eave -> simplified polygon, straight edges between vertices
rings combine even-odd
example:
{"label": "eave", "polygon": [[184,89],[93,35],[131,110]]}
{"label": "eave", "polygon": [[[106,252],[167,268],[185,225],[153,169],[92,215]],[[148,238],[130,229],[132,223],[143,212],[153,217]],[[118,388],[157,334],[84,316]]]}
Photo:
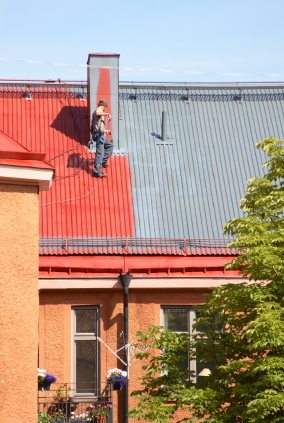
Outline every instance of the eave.
{"label": "eave", "polygon": [[226,269],[226,265],[232,261],[237,256],[219,256],[215,257],[209,256],[194,256],[190,257],[170,256],[142,256],[111,255],[107,256],[40,256],[39,261],[39,278],[87,278],[110,277],[117,277],[123,273],[129,273],[136,276],[147,277],[169,277],[173,276],[178,277],[220,277],[239,277],[239,272]]}
{"label": "eave", "polygon": [[23,185],[37,185],[40,191],[44,191],[50,188],[54,175],[54,168],[44,161],[45,153],[37,152],[31,152],[16,142],[5,134],[0,132],[0,183]]}
{"label": "eave", "polygon": [[44,191],[49,189],[52,183],[54,172],[53,168],[47,168],[39,162],[33,163],[26,163],[24,162],[18,163],[10,159],[8,163],[7,159],[5,164],[0,159],[0,183],[9,183],[21,185],[36,185],[39,187],[39,191]]}

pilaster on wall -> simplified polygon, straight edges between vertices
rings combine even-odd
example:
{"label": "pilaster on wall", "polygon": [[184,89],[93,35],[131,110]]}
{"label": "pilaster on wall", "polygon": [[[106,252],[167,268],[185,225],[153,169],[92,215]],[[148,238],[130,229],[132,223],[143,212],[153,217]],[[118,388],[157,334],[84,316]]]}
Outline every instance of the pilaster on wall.
{"label": "pilaster on wall", "polygon": [[38,291],[37,287],[38,271],[38,217],[39,213],[38,202],[38,186],[21,186],[0,184],[0,222],[1,226],[0,239],[0,295],[1,299],[0,306],[0,333],[2,341],[0,345],[1,379],[0,388],[1,416],[9,416],[9,422],[36,422],[37,408],[37,380],[36,376],[38,335]]}
{"label": "pilaster on wall", "polygon": [[7,417],[11,423],[27,422],[32,423],[37,423],[37,375],[36,371],[38,358],[38,282],[39,250],[38,245],[39,233],[39,211],[38,196],[39,190],[49,190],[54,173],[54,169],[48,164],[43,162],[44,154],[30,152],[2,133],[0,133],[0,299],[0,359],[1,367],[0,390],[1,413],[2,419]]}

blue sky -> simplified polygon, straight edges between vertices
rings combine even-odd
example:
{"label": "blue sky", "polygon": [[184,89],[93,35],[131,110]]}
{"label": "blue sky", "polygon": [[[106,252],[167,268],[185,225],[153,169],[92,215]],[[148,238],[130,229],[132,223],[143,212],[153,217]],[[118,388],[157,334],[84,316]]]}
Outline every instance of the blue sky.
{"label": "blue sky", "polygon": [[189,82],[203,82],[284,81],[284,57],[283,52],[284,30],[284,0],[278,0],[133,0],[106,0],[105,2],[96,0],[51,0],[44,2],[37,0],[0,0],[0,78],[23,79],[41,79],[86,80],[87,76],[86,63],[89,52],[108,53],[120,53],[120,81]]}

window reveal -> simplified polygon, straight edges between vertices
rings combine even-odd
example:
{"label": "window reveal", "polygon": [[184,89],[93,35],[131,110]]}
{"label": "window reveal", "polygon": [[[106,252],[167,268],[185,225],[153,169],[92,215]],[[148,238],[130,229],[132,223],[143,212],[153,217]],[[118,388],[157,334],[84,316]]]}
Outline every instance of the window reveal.
{"label": "window reveal", "polygon": [[98,314],[98,307],[77,307],[72,310],[73,314],[73,370],[76,394],[77,395],[87,395],[85,394],[95,395],[98,387],[99,353],[97,335],[98,337],[98,325],[99,321]]}
{"label": "window reveal", "polygon": [[202,361],[197,357],[201,354],[197,353],[202,349],[202,336],[200,336],[200,340],[198,340],[198,334],[202,335],[205,328],[200,326],[194,329],[195,320],[199,315],[199,310],[189,306],[187,307],[168,307],[166,306],[162,308],[163,314],[163,327],[176,333],[189,333],[190,335],[197,334],[196,358],[192,358],[188,353],[184,355],[181,360],[181,366],[189,370],[194,372],[195,376],[192,381],[201,385],[206,384],[206,377],[200,375],[201,372],[206,374],[207,373],[214,368],[214,360]]}

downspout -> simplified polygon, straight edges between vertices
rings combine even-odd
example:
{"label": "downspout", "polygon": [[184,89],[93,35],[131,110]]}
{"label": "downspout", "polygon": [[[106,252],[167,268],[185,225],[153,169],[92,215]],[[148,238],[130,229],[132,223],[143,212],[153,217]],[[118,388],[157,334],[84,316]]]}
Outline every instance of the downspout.
{"label": "downspout", "polygon": [[[124,354],[125,370],[127,373],[128,380],[129,378],[129,366],[128,347],[129,319],[128,303],[129,301],[129,284],[132,279],[132,275],[128,274],[120,274],[120,281],[122,285],[123,289],[123,305],[124,303],[123,312],[123,322],[124,342],[124,346],[127,346],[124,350]],[[127,383],[124,388],[124,423],[128,423],[128,407],[129,387],[129,383]]]}

